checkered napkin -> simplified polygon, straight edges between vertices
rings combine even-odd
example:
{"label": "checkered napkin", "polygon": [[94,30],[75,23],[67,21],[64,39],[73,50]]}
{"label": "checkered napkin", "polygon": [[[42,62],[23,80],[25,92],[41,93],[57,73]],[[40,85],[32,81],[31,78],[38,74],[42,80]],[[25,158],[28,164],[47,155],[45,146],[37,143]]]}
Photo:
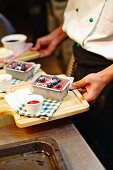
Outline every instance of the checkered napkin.
{"label": "checkered napkin", "polygon": [[[41,113],[39,113],[35,116],[32,117],[37,117],[48,119],[52,117],[54,113],[58,108],[60,105],[62,103],[54,100],[46,99],[44,99],[42,106],[42,108],[40,112]],[[15,110],[19,115],[24,116],[31,117],[33,116],[29,114],[28,114],[25,108],[25,104],[24,103],[20,103],[16,106]]]}
{"label": "checkered napkin", "polygon": [[[33,74],[28,80],[32,80],[33,76],[36,74],[39,69],[41,65],[40,64],[36,64],[34,67]],[[17,84],[21,82],[22,82],[22,80],[16,79],[12,79],[11,84]]]}

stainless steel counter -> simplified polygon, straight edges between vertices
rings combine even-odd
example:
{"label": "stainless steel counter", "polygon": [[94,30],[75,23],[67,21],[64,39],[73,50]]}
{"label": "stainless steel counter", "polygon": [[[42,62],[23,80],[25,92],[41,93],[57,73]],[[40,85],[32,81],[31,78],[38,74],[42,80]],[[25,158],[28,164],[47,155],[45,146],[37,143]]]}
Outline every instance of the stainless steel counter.
{"label": "stainless steel counter", "polygon": [[91,150],[80,134],[75,127],[69,120],[70,119],[63,119],[51,122],[33,126],[21,129],[17,127],[16,126],[12,116],[8,115],[0,115],[0,145],[3,145],[21,141],[29,139],[32,139],[39,136],[44,136],[53,137],[56,141],[58,144],[66,164],[68,169],[71,170],[104,170],[104,168]]}

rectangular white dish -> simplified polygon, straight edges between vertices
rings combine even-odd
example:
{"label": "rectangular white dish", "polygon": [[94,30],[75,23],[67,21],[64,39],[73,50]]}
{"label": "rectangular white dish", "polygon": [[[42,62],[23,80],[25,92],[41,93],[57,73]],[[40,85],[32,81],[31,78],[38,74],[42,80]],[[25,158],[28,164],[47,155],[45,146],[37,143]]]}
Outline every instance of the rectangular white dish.
{"label": "rectangular white dish", "polygon": [[[4,66],[5,71],[9,74],[11,74],[14,79],[18,79],[23,81],[27,81],[33,74],[33,72],[35,64],[27,62],[19,61],[17,61],[15,60],[10,62]],[[27,69],[23,71],[24,70],[21,70],[20,66],[16,66],[18,67],[18,69],[14,68],[12,68],[13,66],[12,65],[16,63],[17,64],[24,65],[29,68],[27,68]]]}
{"label": "rectangular white dish", "polygon": [[[62,78],[57,78],[60,79],[60,82],[55,85],[52,85],[52,87],[48,87],[47,84],[52,81],[54,81],[51,79],[57,76],[45,75],[41,75],[39,76],[38,76],[32,84],[33,89],[36,94],[39,94],[43,96],[44,98],[51,99],[59,101],[62,101],[63,99],[67,94],[69,89],[70,81],[70,80]],[[44,83],[39,82],[39,78],[41,77],[44,77],[46,79]],[[55,87],[59,84],[62,87]]]}

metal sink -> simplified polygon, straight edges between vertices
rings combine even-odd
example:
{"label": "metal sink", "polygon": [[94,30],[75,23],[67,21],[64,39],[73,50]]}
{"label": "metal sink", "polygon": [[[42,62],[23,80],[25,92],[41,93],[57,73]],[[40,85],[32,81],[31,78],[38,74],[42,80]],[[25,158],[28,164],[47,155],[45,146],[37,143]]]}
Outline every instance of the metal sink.
{"label": "metal sink", "polygon": [[41,137],[34,140],[29,140],[21,142],[14,143],[6,145],[0,146],[0,170],[41,170],[65,170],[67,169],[65,165],[65,163],[62,157],[62,155],[56,142],[53,138],[43,137]]}

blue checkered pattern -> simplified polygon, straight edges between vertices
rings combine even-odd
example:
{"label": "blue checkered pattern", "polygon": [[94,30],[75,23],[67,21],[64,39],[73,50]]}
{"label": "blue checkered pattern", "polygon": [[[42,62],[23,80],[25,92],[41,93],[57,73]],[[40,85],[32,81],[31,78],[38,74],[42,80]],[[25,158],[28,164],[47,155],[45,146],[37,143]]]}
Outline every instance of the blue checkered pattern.
{"label": "blue checkered pattern", "polygon": [[[44,118],[48,119],[52,117],[54,113],[58,108],[60,105],[62,103],[54,100],[46,99],[44,99],[42,106],[42,108],[40,112],[41,113],[37,113],[39,114],[33,117],[37,117]],[[17,107],[16,105],[15,111],[20,115],[23,116],[32,117],[32,115],[28,114],[25,108],[25,104],[24,103],[20,103]]]}
{"label": "blue checkered pattern", "polygon": [[11,82],[12,85],[17,84],[21,82],[21,80],[16,79],[12,79]]}

